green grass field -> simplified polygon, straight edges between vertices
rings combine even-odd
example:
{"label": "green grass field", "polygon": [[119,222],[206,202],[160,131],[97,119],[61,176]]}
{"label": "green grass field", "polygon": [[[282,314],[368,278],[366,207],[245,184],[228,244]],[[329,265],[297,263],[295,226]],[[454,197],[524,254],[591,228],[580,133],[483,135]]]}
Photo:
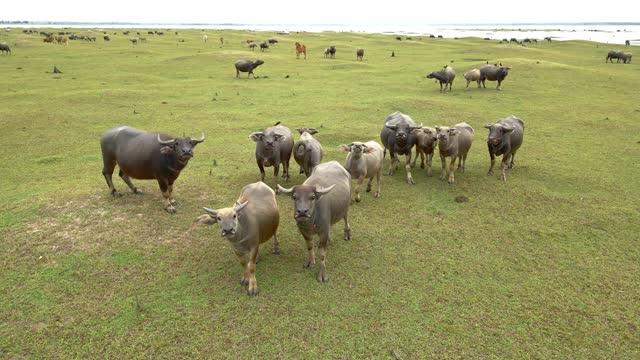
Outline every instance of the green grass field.
{"label": "green grass field", "polygon": [[[546,43],[525,47],[472,38],[396,40],[394,36],[357,33],[294,33],[284,36],[246,31],[172,30],[133,46],[118,29],[110,42],[102,41],[102,30],[77,29],[77,35],[96,35],[98,42],[71,41],[68,47],[43,43],[40,36],[13,30],[0,35],[12,47],[13,55],[0,55],[0,124],[3,131],[0,188],[0,358],[326,358],[330,359],[509,358],[638,358],[640,354],[640,166],[640,68],[635,64],[605,64],[606,51],[618,46],[576,41]],[[382,197],[375,200],[369,192],[350,211],[353,241],[341,241],[342,223],[335,224],[327,260],[330,283],[317,284],[315,270],[302,269],[307,250],[293,220],[292,200],[280,195],[279,257],[263,246],[256,273],[260,294],[250,298],[239,284],[243,271],[217,228],[192,225],[204,207],[231,207],[243,185],[259,180],[250,133],[279,121],[291,128],[315,126],[327,160],[345,161],[339,144],[378,139],[385,117],[400,110],[424,125],[451,125],[464,121],[476,128],[465,174],[457,174],[454,186],[438,180],[441,160],[434,158],[434,178],[419,168],[412,170],[416,185],[406,185],[404,168],[382,179]],[[162,197],[155,181],[133,181],[146,194],[135,197],[116,174],[114,183],[126,196],[112,199],[103,177],[99,138],[105,130],[120,124],[182,136],[207,136],[174,186],[178,213],[172,216],[162,210]],[[513,114],[526,121],[525,138],[506,183],[486,174],[489,164],[484,125]],[[463,73],[488,61],[513,67],[500,92],[491,81],[486,89],[466,88]],[[438,85],[423,76],[448,64],[458,72],[452,93],[440,94]],[[258,58],[266,62],[254,72],[260,78],[235,77],[234,60]],[[250,51],[240,43],[247,39],[263,40],[275,36],[281,42],[264,53]],[[305,42],[309,58],[295,60],[294,42]],[[290,186],[305,181],[292,158]],[[337,45],[336,59],[323,59],[322,50],[329,45]],[[357,47],[365,48],[364,62],[355,61]],[[267,168],[267,183],[273,186],[272,168]],[[453,200],[462,194],[471,200],[465,204]],[[56,64],[63,74],[51,73]]]}

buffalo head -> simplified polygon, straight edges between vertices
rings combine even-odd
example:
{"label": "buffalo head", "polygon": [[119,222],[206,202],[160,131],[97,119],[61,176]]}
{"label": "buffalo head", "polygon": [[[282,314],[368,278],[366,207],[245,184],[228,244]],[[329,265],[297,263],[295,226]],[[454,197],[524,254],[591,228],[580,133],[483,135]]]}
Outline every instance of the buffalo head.
{"label": "buffalo head", "polygon": [[325,188],[314,185],[297,185],[290,188],[284,188],[278,184],[279,194],[283,194],[290,195],[294,202],[294,219],[298,222],[305,222],[311,219],[314,215],[315,203],[320,197],[330,192],[335,186],[335,184]]}
{"label": "buffalo head", "polygon": [[236,202],[235,207],[226,208],[215,210],[204,207],[204,210],[209,214],[201,215],[197,220],[198,222],[209,225],[218,224],[220,225],[221,237],[234,237],[238,228],[238,220],[241,215],[242,217],[242,211],[248,203],[248,199],[243,202]]}
{"label": "buffalo head", "polygon": [[410,126],[409,124],[403,123],[395,125],[392,125],[388,123],[385,123],[385,127],[393,131],[397,144],[401,147],[405,146],[409,138],[410,133],[415,130],[422,128],[422,124],[419,126]]}
{"label": "buffalo head", "polygon": [[188,137],[180,138],[173,138],[166,140],[162,140],[159,133],[157,138],[159,145],[163,145],[161,152],[165,154],[175,153],[178,160],[183,162],[187,161],[193,157],[193,148],[198,144],[206,140],[203,132],[200,139],[192,139]]}
{"label": "buffalo head", "polygon": [[270,151],[276,146],[283,140],[285,139],[285,136],[278,134],[273,131],[265,131],[261,132],[254,132],[248,137],[256,142],[263,144],[265,150]]}
{"label": "buffalo head", "polygon": [[490,124],[483,126],[489,130],[489,135],[487,139],[487,142],[492,145],[499,145],[502,141],[504,135],[514,130],[514,128],[504,124],[498,123]]}
{"label": "buffalo head", "polygon": [[435,127],[437,134],[437,138],[440,143],[444,146],[446,146],[449,142],[451,138],[459,134],[461,132],[455,127]]}
{"label": "buffalo head", "polygon": [[302,128],[298,128],[296,129],[300,135],[301,135],[306,132],[310,134],[311,135],[313,135],[319,132],[314,128],[310,128],[304,127]]}
{"label": "buffalo head", "polygon": [[354,142],[348,145],[341,145],[340,148],[343,151],[347,152],[351,152],[352,155],[354,159],[357,159],[361,157],[363,153],[370,153],[375,151],[377,149],[369,147],[363,143],[359,142]]}

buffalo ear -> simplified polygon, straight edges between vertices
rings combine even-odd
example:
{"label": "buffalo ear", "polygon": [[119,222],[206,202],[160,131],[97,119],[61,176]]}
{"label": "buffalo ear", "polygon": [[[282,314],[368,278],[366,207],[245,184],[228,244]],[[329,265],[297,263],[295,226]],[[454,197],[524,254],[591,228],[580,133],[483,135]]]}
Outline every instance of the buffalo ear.
{"label": "buffalo ear", "polygon": [[163,146],[160,150],[161,153],[164,154],[168,154],[175,153],[175,148],[172,146]]}
{"label": "buffalo ear", "polygon": [[274,137],[276,141],[282,141],[284,138],[284,136],[279,134],[274,134]]}
{"label": "buffalo ear", "polygon": [[514,130],[514,128],[509,126],[502,126],[503,131],[506,133],[510,132]]}
{"label": "buffalo ear", "polygon": [[318,131],[314,128],[308,128],[307,131],[308,131],[310,135],[314,135],[318,133]]}
{"label": "buffalo ear", "polygon": [[487,124],[486,125],[485,123],[484,128],[491,129],[491,128],[493,124],[489,123]]}
{"label": "buffalo ear", "polygon": [[254,132],[248,136],[250,137],[249,138],[256,142],[261,141],[264,135],[264,133],[262,132]]}
{"label": "buffalo ear", "polygon": [[343,151],[347,152],[351,151],[350,146],[343,144],[339,146],[339,149]]}
{"label": "buffalo ear", "polygon": [[378,149],[371,147],[369,147],[365,145],[366,146],[364,146],[366,150],[364,151],[367,153],[371,153],[376,151]]}

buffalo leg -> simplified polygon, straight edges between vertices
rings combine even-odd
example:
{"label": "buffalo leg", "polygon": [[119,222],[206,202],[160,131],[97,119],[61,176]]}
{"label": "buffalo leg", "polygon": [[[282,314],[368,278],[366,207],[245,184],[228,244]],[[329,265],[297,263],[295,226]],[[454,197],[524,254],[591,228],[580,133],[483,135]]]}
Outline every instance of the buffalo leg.
{"label": "buffalo leg", "polygon": [[173,196],[173,185],[171,182],[168,186],[169,200],[171,204],[175,206],[177,203],[177,202]]}
{"label": "buffalo leg", "polygon": [[490,167],[487,173],[488,176],[493,175],[493,168],[495,164],[495,154],[489,148],[490,159],[491,157],[490,163]]}
{"label": "buffalo leg", "polygon": [[380,189],[381,177],[382,169],[380,168],[377,173],[376,175],[376,179],[377,185],[376,192],[374,193],[374,197],[376,198],[380,197],[381,194]]}
{"label": "buffalo leg", "polygon": [[251,249],[249,261],[247,267],[249,277],[249,281],[247,295],[251,296],[255,296],[258,292],[257,281],[255,276],[256,268],[256,261],[258,253],[258,246],[255,246],[255,248]]}
{"label": "buffalo leg", "polygon": [[142,192],[136,187],[135,187],[131,181],[131,180],[121,169],[119,172],[119,175],[123,180],[130,188],[134,194],[142,194]]}
{"label": "buffalo leg", "polygon": [[515,163],[514,159],[515,157],[515,152],[511,154],[511,157],[509,165],[509,169],[512,169],[514,167]]}
{"label": "buffalo leg", "polygon": [[427,176],[432,176],[432,159],[434,154],[433,153],[427,154]]}
{"label": "buffalo leg", "polygon": [[276,254],[278,255],[281,253],[279,248],[279,244],[277,236],[277,234],[274,234],[272,240],[273,238],[272,245],[272,254]]}
{"label": "buffalo leg", "polygon": [[371,192],[373,180],[373,176],[372,175],[369,179],[369,180],[367,184],[366,192]]}
{"label": "buffalo leg", "polygon": [[449,175],[448,182],[449,184],[453,184],[455,181],[454,169],[456,160],[456,156],[451,156],[451,160],[449,166]]}
{"label": "buffalo leg", "polygon": [[503,160],[501,163],[501,174],[500,179],[504,181],[506,181],[506,170],[508,167],[508,162],[509,156],[507,155],[503,155]]}
{"label": "buffalo leg", "polygon": [[501,91],[502,90],[501,87],[501,80],[498,80],[498,85],[496,89]]}
{"label": "buffalo leg", "polygon": [[327,247],[329,239],[329,229],[323,229],[319,234],[320,237],[318,245],[318,253],[319,267],[317,277],[317,281],[323,283],[328,283],[328,275],[326,269],[326,265]]}
{"label": "buffalo leg", "polygon": [[237,70],[236,69],[237,75],[236,73],[236,78],[240,77],[239,76],[239,72],[241,71]]}
{"label": "buffalo leg", "polygon": [[415,184],[415,183],[412,177],[411,170],[411,158],[412,154],[410,150],[407,155],[405,155],[406,158],[405,167],[407,175],[407,183],[411,185]]}
{"label": "buffalo leg", "polygon": [[348,221],[348,212],[344,217],[344,235],[343,239],[346,241],[352,240],[351,239],[351,229],[350,225]]}
{"label": "buffalo leg", "polygon": [[302,234],[305,240],[307,249],[307,259],[306,264],[302,267],[306,268],[310,268],[314,266],[315,264],[315,258],[313,248],[313,240],[311,234],[310,234],[306,232],[302,232]]}
{"label": "buffalo leg", "polygon": [[284,161],[283,164],[283,178],[284,178],[286,182],[288,182],[290,178],[289,173],[289,163],[288,161]]}
{"label": "buffalo leg", "polygon": [[248,256],[247,254],[241,255],[236,254],[238,255],[238,260],[243,269],[243,275],[241,279],[240,284],[241,286],[245,286],[249,285],[248,261]]}
{"label": "buffalo leg", "polygon": [[265,176],[265,172],[263,163],[260,159],[259,161],[258,159],[257,164],[259,168],[261,177],[261,181],[264,182]]}
{"label": "buffalo leg", "polygon": [[440,155],[442,166],[440,180],[443,181],[446,179],[446,157],[444,157],[441,153]]}
{"label": "buffalo leg", "polygon": [[104,176],[110,191],[110,194],[115,197],[116,196],[121,196],[122,194],[118,192],[115,188],[113,184],[112,177],[112,175],[114,171],[116,163],[115,161],[110,161],[104,158],[103,162],[104,164],[102,172],[103,176]]}
{"label": "buffalo leg", "polygon": [[395,162],[397,159],[396,155],[390,150],[389,149],[390,159],[390,163],[388,171],[388,175],[391,176],[392,176],[394,172],[394,168]]}
{"label": "buffalo leg", "polygon": [[355,190],[354,189],[355,195],[355,200],[356,202],[360,202],[361,201],[360,196],[360,189],[364,179],[364,176],[360,176],[357,180],[357,184]]}
{"label": "buffalo leg", "polygon": [[158,179],[158,183],[164,198],[164,210],[171,214],[175,214],[176,210],[171,203],[170,198],[169,186],[165,179]]}

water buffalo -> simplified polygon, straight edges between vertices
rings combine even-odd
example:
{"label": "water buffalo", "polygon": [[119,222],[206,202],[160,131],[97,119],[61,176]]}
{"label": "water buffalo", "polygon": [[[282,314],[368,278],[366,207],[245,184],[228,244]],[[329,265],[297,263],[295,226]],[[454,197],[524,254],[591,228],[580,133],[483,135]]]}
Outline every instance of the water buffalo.
{"label": "water buffalo", "polygon": [[255,80],[256,76],[253,72],[254,69],[263,64],[264,64],[264,61],[260,60],[255,60],[257,61],[252,62],[248,60],[237,60],[234,64],[236,69],[237,75],[236,73],[236,78],[238,78],[240,72],[248,72],[248,76],[246,77],[249,77],[249,75],[253,75]]}
{"label": "water buffalo", "polygon": [[301,185],[296,185],[289,189],[278,186],[280,194],[290,195],[294,202],[294,216],[299,230],[305,239],[307,248],[307,260],[304,267],[309,268],[316,264],[313,249],[313,242],[312,235],[319,234],[318,249],[318,256],[320,265],[317,277],[318,281],[324,283],[328,282],[326,267],[327,248],[329,241],[331,226],[344,218],[344,240],[351,240],[351,230],[348,220],[348,212],[350,204],[350,185],[351,177],[344,167],[334,160],[317,166],[311,176]]}
{"label": "water buffalo", "polygon": [[295,43],[296,51],[296,59],[299,59],[300,54],[304,54],[304,59],[306,59],[306,47],[305,45],[298,42]]}
{"label": "water buffalo", "polygon": [[104,133],[100,140],[104,166],[102,171],[112,196],[118,196],[122,195],[115,189],[112,180],[112,175],[116,165],[120,167],[119,175],[135,194],[141,194],[140,190],[132,184],[130,178],[149,180],[153,179],[157,180],[164,199],[164,207],[166,211],[172,214],[176,212],[175,201],[172,196],[173,184],[193,156],[193,148],[198,144],[204,141],[204,134],[198,139],[192,139],[188,137],[176,138],[155,132],[149,132],[125,126],[117,126]]}
{"label": "water buffalo", "polygon": [[624,56],[624,52],[622,51],[614,51],[612,50],[608,52],[605,62],[612,62],[613,59],[617,59],[618,64],[623,57]]}
{"label": "water buffalo", "polygon": [[390,115],[385,120],[384,125],[381,131],[381,140],[384,147],[383,154],[383,159],[386,155],[386,151],[389,150],[391,161],[387,175],[392,175],[399,162],[398,155],[405,155],[406,159],[405,167],[407,175],[406,179],[408,184],[415,184],[411,174],[411,153],[416,140],[416,136],[413,132],[413,130],[419,129],[423,126],[416,126],[416,124],[409,116],[397,111]]}
{"label": "water buffalo", "polygon": [[293,155],[295,160],[300,167],[300,173],[304,173],[306,177],[310,176],[314,168],[321,163],[323,155],[323,150],[321,144],[312,135],[316,134],[317,130],[313,128],[298,128],[297,131],[299,132],[300,136],[299,140],[294,144]]}
{"label": "water buffalo", "polygon": [[3,43],[0,43],[0,50],[2,53],[11,54],[11,50],[9,45],[5,42],[1,42]]}
{"label": "water buffalo", "polygon": [[486,88],[485,84],[485,80],[494,81],[498,81],[497,90],[501,90],[501,84],[504,80],[508,74],[511,67],[492,65],[485,65],[480,68],[480,81],[485,89]]}
{"label": "water buffalo", "polygon": [[452,185],[455,181],[454,170],[453,170],[457,157],[458,161],[458,171],[464,173],[467,155],[472,143],[474,135],[474,129],[469,125],[465,123],[459,123],[452,127],[435,127],[438,139],[438,147],[442,164],[442,170],[440,180],[447,180],[446,171],[446,157],[451,157],[449,168],[449,172],[448,183]]}
{"label": "water buffalo", "polygon": [[632,57],[632,53],[623,53],[622,57],[621,58],[625,64],[630,63],[631,63]]}
{"label": "water buffalo", "polygon": [[505,170],[513,168],[515,155],[517,151],[522,144],[523,140],[524,125],[524,121],[512,115],[508,117],[500,120],[496,123],[492,124],[487,124],[483,127],[489,129],[489,135],[487,141],[491,162],[490,168],[487,175],[492,175],[496,156],[503,156],[501,164],[502,173],[501,174],[501,180],[506,181],[506,177]]}
{"label": "water buffalo", "polygon": [[455,78],[455,70],[449,66],[445,66],[444,68],[438,71],[432,72],[425,77],[429,79],[434,78],[438,80],[440,84],[440,92],[443,92],[443,83],[444,85],[444,92],[448,91],[447,90],[447,84],[449,87],[449,91],[451,91],[451,87],[453,82]]}
{"label": "water buffalo", "polygon": [[268,43],[263,41],[263,42],[260,43],[260,48],[261,52],[264,52],[264,50],[269,49],[269,45]]}
{"label": "water buffalo", "polygon": [[355,189],[355,201],[360,203],[360,189],[364,179],[369,178],[366,191],[370,193],[374,176],[376,177],[377,184],[377,188],[374,194],[375,199],[380,196],[380,183],[383,164],[383,149],[381,145],[374,141],[369,141],[365,143],[359,142],[353,142],[348,145],[341,145],[340,149],[349,153],[345,160],[345,168],[350,174],[352,179],[357,179],[357,185]]}
{"label": "water buffalo", "polygon": [[364,49],[362,48],[358,48],[356,52],[357,58],[357,60],[362,61],[363,59],[364,53]]}
{"label": "water buffalo", "polygon": [[332,46],[329,47],[325,49],[325,54],[324,52],[325,57],[335,58],[336,51],[336,47],[332,45]]}
{"label": "water buffalo", "polygon": [[413,162],[412,166],[415,166],[419,154],[421,159],[421,163],[420,168],[425,169],[425,156],[427,161],[427,176],[431,176],[432,168],[432,159],[434,155],[435,148],[437,145],[437,133],[435,129],[430,127],[423,127],[420,129],[414,130],[416,137],[416,156]]}
{"label": "water buffalo", "polygon": [[243,274],[240,284],[248,287],[247,294],[254,297],[258,291],[257,282],[255,276],[259,245],[273,238],[273,244],[272,253],[279,254],[277,235],[277,230],[279,223],[279,211],[273,190],[263,182],[256,182],[243,187],[238,199],[233,207],[214,210],[205,207],[206,214],[200,216],[196,221],[208,225],[219,224],[221,230],[220,235],[229,241],[243,269]]}
{"label": "water buffalo", "polygon": [[480,70],[478,69],[473,69],[468,72],[464,74],[464,77],[467,81],[466,87],[467,89],[471,81],[473,81],[477,82],[477,85],[479,89],[481,87],[480,76]]}
{"label": "water buffalo", "polygon": [[269,45],[273,45],[278,43],[278,40],[274,38],[270,38],[269,40],[268,38],[268,43]]}
{"label": "water buffalo", "polygon": [[261,181],[264,181],[265,175],[264,167],[274,166],[274,178],[277,185],[280,164],[283,164],[283,173],[282,177],[287,181],[289,180],[289,163],[294,145],[293,136],[290,129],[277,122],[273,127],[270,127],[263,131],[251,133],[248,137],[256,142],[256,161],[261,173]]}

